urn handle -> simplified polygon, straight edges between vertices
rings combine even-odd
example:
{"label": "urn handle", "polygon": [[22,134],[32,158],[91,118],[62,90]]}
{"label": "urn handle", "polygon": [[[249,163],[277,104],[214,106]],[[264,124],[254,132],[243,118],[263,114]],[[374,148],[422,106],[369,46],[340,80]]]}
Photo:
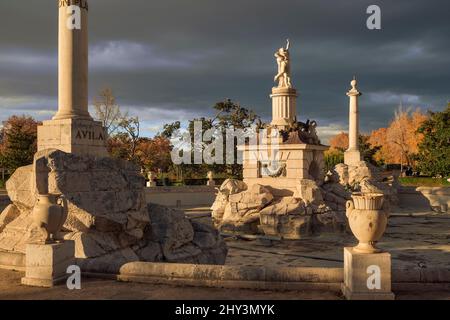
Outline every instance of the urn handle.
{"label": "urn handle", "polygon": [[62,207],[63,215],[63,221],[65,222],[66,218],[67,220],[68,210],[68,206],[66,197],[64,195],[60,195],[57,200],[57,204]]}
{"label": "urn handle", "polygon": [[355,208],[353,200],[348,200],[346,203],[346,216],[348,217],[351,211]]}

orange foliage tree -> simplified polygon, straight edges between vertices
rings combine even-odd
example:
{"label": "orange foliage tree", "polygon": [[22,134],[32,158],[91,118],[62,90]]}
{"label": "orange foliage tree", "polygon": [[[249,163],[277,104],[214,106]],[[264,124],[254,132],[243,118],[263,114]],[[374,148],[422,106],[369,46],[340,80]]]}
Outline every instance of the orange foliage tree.
{"label": "orange foliage tree", "polygon": [[156,172],[158,171],[167,172],[172,165],[171,156],[171,143],[169,139],[161,136],[157,136],[151,139],[149,138],[141,138],[137,144],[136,153],[136,157],[141,166],[147,170]]}
{"label": "orange foliage tree", "polygon": [[343,152],[348,149],[349,145],[349,137],[347,133],[341,132],[330,139],[329,143],[330,145],[330,150],[335,149],[333,150],[338,150]]}
{"label": "orange foliage tree", "polygon": [[410,166],[414,165],[412,156],[418,152],[418,146],[424,137],[416,131],[422,123],[428,117],[418,109],[413,112],[399,108],[395,113],[394,119],[391,122],[387,128],[382,128],[372,131],[369,140],[369,142],[372,146],[380,148],[374,157],[377,161],[383,162],[389,164],[406,164]]}

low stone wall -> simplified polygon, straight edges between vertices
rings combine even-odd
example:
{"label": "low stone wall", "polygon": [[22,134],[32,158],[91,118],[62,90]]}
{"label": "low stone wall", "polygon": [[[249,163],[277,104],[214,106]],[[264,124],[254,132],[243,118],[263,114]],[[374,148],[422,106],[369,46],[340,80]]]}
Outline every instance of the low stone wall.
{"label": "low stone wall", "polygon": [[173,187],[147,187],[145,190],[146,201],[149,202],[172,207],[211,207],[216,197],[216,188],[208,186],[175,186]]}
{"label": "low stone wall", "polygon": [[[132,262],[123,265],[117,278],[119,281],[130,282],[172,284],[192,286],[213,287],[272,290],[302,290],[309,289],[334,291],[339,292],[343,277],[343,268],[307,267],[282,267],[278,268],[243,266],[227,266],[159,263],[139,262]],[[422,291],[440,289],[450,289],[450,269],[421,268],[404,270],[392,269],[392,285],[394,290],[415,290]]]}

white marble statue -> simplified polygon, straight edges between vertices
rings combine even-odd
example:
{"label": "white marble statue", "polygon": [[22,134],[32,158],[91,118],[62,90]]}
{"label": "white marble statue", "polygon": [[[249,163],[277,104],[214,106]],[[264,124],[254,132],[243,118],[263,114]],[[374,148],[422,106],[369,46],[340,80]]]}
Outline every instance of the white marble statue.
{"label": "white marble statue", "polygon": [[291,88],[292,86],[290,76],[290,64],[289,49],[290,43],[288,38],[286,48],[280,48],[274,55],[276,59],[278,67],[278,72],[273,81],[278,82],[278,88]]}

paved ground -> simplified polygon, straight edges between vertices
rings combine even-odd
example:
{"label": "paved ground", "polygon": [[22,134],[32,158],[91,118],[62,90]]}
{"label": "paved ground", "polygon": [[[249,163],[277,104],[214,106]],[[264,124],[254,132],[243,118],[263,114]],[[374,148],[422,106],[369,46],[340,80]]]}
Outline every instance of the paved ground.
{"label": "paved ground", "polygon": [[4,270],[0,270],[0,300],[10,299],[13,300],[17,299],[24,300],[34,299],[38,300],[43,299],[65,299],[69,300],[76,299],[90,300],[99,299],[113,299],[126,300],[130,299],[181,300],[228,300],[232,299],[243,300],[272,300],[315,299],[332,300],[341,299],[339,294],[331,292],[318,292],[314,291],[306,292],[293,291],[285,292],[264,291],[231,289],[186,287],[179,287],[164,285],[129,283],[118,282],[113,280],[83,279],[81,290],[68,290],[64,284],[51,289],[27,287],[20,285],[20,279],[24,273]]}
{"label": "paved ground", "polygon": [[[82,290],[68,290],[64,284],[50,289],[28,287],[20,285],[20,279],[24,273],[4,270],[0,270],[0,300],[51,300],[55,299],[62,300],[141,300],[313,300],[343,300],[341,293],[316,291],[289,291],[281,292],[273,291],[211,288],[179,287],[164,285],[125,283],[111,280],[89,279],[82,279]],[[450,300],[450,292],[436,291],[434,292],[395,292],[397,300],[438,299]]]}
{"label": "paved ground", "polygon": [[[294,291],[283,292],[248,290],[232,289],[177,287],[173,286],[116,282],[112,280],[84,279],[82,283],[82,290],[70,291],[63,285],[50,289],[32,288],[19,285],[23,273],[0,270],[0,299],[192,299],[197,300],[220,299],[271,299],[342,299],[339,293],[310,291],[306,292]],[[429,267],[450,268],[450,215],[437,214],[430,212],[418,212],[414,213],[410,210],[398,210],[391,215],[388,228],[379,246],[390,251],[393,257],[393,267]],[[326,234],[297,241],[273,241],[261,239],[253,240],[244,240],[237,237],[225,239],[230,249],[226,264],[238,265],[307,266],[342,267],[342,247],[355,244],[355,240],[351,234]],[[397,299],[450,299],[450,292],[395,292]],[[201,208],[187,211],[190,217],[210,223],[208,212]]]}
{"label": "paved ground", "polygon": [[[394,268],[427,267],[450,268],[450,214],[437,214],[433,212],[414,212],[410,209],[399,209],[392,213],[387,230],[378,246],[387,250],[392,254]],[[227,243],[230,248],[226,263],[232,265],[277,266],[334,267],[342,267],[343,259],[342,247],[356,245],[356,239],[350,234],[322,234],[322,235],[294,241],[274,241],[262,239],[247,240],[237,237],[226,238]],[[205,212],[198,211],[187,214],[198,217],[205,216]],[[211,220],[207,217],[197,218],[209,224]]]}

